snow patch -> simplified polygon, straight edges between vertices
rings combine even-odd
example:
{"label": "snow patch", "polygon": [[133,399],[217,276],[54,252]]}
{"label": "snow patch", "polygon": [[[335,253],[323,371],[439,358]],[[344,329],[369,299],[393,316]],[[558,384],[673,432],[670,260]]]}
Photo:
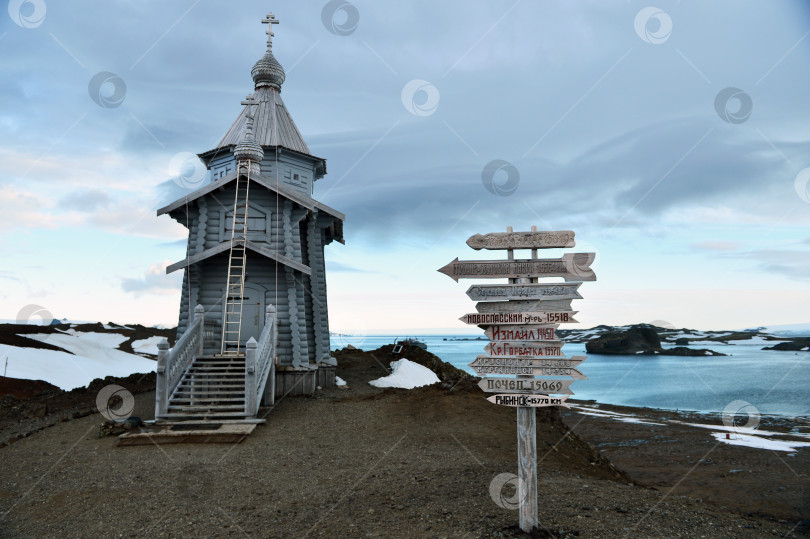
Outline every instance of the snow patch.
{"label": "snow patch", "polygon": [[7,376],[24,379],[43,380],[66,390],[87,386],[94,379],[108,376],[125,377],[133,373],[142,373],[155,371],[156,363],[152,360],[118,350],[117,346],[127,340],[126,336],[113,333],[92,333],[78,332],[72,329],[68,333],[28,334],[22,336],[59,347],[71,353],[57,351],[0,345],[0,354],[9,356]]}
{"label": "snow patch", "polygon": [[731,445],[735,445],[761,449],[766,449],[775,451],[794,452],[797,448],[810,446],[810,442],[793,441],[783,440],[774,440],[748,434],[742,434],[738,433],[732,434],[728,434],[729,438],[726,438],[727,432],[715,432],[711,435],[718,441]]}
{"label": "snow patch", "polygon": [[392,361],[390,365],[392,369],[392,373],[385,377],[370,381],[369,384],[376,387],[393,387],[409,389],[433,384],[440,381],[433,371],[419,364],[404,358],[397,361]]}
{"label": "snow patch", "polygon": [[146,339],[137,340],[132,342],[131,346],[134,352],[138,353],[154,355],[156,356],[158,353],[157,343],[164,341],[164,337],[160,336],[153,336]]}
{"label": "snow patch", "polygon": [[336,385],[339,387],[346,386],[347,384],[343,379],[337,376],[336,377]]}

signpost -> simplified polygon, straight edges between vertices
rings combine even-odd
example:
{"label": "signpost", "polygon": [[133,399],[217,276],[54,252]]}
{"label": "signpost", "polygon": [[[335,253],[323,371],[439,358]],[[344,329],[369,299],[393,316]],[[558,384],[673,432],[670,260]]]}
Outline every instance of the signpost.
{"label": "signpost", "polygon": [[[478,385],[485,393],[499,393],[486,398],[491,403],[517,408],[519,523],[525,533],[538,531],[537,490],[536,407],[567,406],[566,398],[574,392],[569,388],[574,381],[588,379],[577,367],[587,358],[583,356],[564,357],[557,331],[560,323],[575,323],[570,300],[582,298],[578,291],[583,281],[595,281],[596,277],[590,266],[596,256],[592,253],[573,253],[554,259],[537,259],[537,249],[571,247],[575,245],[573,231],[542,231],[514,232],[510,226],[505,233],[476,234],[466,241],[472,249],[507,250],[507,260],[454,260],[439,270],[456,281],[467,278],[508,278],[508,284],[472,285],[466,293],[476,304],[477,313],[470,313],[459,318],[463,323],[482,326],[491,342],[484,347],[488,355],[478,355],[469,366],[482,377]],[[514,259],[514,249],[531,249],[531,259]],[[563,278],[566,283],[539,283],[538,279],[547,277]]]}

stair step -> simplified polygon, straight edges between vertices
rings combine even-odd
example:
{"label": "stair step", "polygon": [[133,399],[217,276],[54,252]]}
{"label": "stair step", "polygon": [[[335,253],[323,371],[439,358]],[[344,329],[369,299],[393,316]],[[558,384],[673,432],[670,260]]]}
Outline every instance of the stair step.
{"label": "stair step", "polygon": [[191,405],[168,405],[168,412],[211,412],[215,413],[234,412],[244,411],[244,405],[215,405],[205,405],[201,406]]}
{"label": "stair step", "polygon": [[237,371],[241,370],[244,374],[245,365],[239,365],[229,366],[225,365],[219,366],[198,366],[192,365],[187,372],[201,373],[199,372],[213,373],[231,371]]}
{"label": "stair step", "polygon": [[[234,373],[220,372],[214,371],[212,372],[198,372],[192,373],[195,379],[199,379],[202,378],[207,380],[212,377],[225,378],[230,379],[235,378],[244,377],[244,373]],[[191,375],[186,374],[186,379]]]}
{"label": "stair step", "polygon": [[191,419],[214,418],[229,418],[252,417],[244,413],[224,413],[215,412],[211,413],[173,413],[161,414],[157,419]]}
{"label": "stair step", "polygon": [[169,401],[169,410],[176,408],[183,408],[187,406],[200,406],[206,409],[212,408],[211,409],[223,407],[231,409],[227,407],[234,407],[233,409],[240,410],[245,407],[245,399],[196,399],[188,398]]}
{"label": "stair step", "polygon": [[224,367],[243,368],[245,364],[245,360],[241,360],[237,361],[226,361],[212,362],[214,361],[206,362],[195,362],[191,365],[194,367]]}
{"label": "stair step", "polygon": [[203,398],[196,396],[182,397],[173,396],[170,402],[169,406],[180,405],[176,403],[182,402],[191,401],[203,403],[212,402],[216,402],[235,401],[244,403],[245,400],[244,396],[238,397],[207,397]]}

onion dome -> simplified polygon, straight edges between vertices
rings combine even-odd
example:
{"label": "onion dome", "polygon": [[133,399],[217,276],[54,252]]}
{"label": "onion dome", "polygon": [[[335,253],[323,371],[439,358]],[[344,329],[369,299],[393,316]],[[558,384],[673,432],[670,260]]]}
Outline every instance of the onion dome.
{"label": "onion dome", "polygon": [[262,161],[264,154],[262,147],[259,143],[255,141],[253,134],[253,118],[249,115],[246,119],[246,127],[244,135],[241,141],[234,147],[234,155],[238,161],[252,161],[258,163]]}
{"label": "onion dome", "polygon": [[285,78],[285,74],[284,70],[272,53],[272,39],[274,35],[272,31],[272,25],[279,23],[271,12],[262,22],[269,25],[266,32],[268,36],[267,43],[267,49],[263,57],[252,68],[251,73],[256,88],[267,86],[280,90]]}

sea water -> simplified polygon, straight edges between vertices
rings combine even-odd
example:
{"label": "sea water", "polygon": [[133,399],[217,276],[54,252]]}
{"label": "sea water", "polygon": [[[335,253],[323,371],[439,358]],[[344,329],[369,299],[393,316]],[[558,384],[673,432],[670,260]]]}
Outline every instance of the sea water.
{"label": "sea water", "polygon": [[[729,406],[736,407],[735,412],[790,416],[810,415],[810,352],[773,351],[761,349],[767,345],[757,341],[751,343],[729,344],[711,344],[691,343],[692,348],[707,348],[729,356],[686,357],[651,355],[590,355],[578,368],[589,379],[575,381],[571,388],[575,393],[571,398],[620,405],[703,412],[723,412]],[[483,354],[488,340],[456,340],[476,337],[453,335],[415,336],[428,345],[428,351],[459,368],[474,374],[468,365],[479,354]],[[368,336],[332,336],[332,349],[341,348],[349,344],[370,351],[394,342],[397,336]],[[568,343],[562,349],[566,356],[587,355],[584,344]]]}

